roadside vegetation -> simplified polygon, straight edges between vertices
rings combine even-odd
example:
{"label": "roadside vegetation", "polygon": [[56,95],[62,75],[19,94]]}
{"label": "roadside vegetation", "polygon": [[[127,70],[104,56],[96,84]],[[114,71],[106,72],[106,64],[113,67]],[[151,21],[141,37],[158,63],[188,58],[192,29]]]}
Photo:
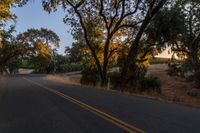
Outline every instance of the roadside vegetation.
{"label": "roadside vegetation", "polygon": [[[119,0],[79,0],[75,1],[71,0],[41,0],[45,11],[50,12],[55,12],[57,8],[63,8],[66,14],[63,20],[65,24],[71,26],[71,33],[74,40],[73,44],[65,49],[65,54],[59,54],[56,49],[60,46],[60,40],[54,31],[45,28],[35,29],[30,29],[15,36],[13,34],[15,27],[11,25],[9,29],[4,28],[8,25],[7,21],[11,20],[15,21],[16,17],[10,10],[16,6],[22,6],[28,2],[28,0],[9,0],[0,2],[0,35],[1,39],[0,48],[0,72],[12,74],[18,73],[19,68],[24,68],[33,69],[35,73],[60,73],[60,74],[77,71],[80,71],[79,82],[84,85],[100,86],[105,89],[109,85],[111,89],[123,92],[127,92],[139,94],[147,94],[172,101],[181,102],[191,105],[193,103],[200,105],[200,10],[200,4],[199,0],[137,0],[133,1]],[[167,49],[169,49],[169,53],[173,55],[170,59],[158,58],[155,56]]]}

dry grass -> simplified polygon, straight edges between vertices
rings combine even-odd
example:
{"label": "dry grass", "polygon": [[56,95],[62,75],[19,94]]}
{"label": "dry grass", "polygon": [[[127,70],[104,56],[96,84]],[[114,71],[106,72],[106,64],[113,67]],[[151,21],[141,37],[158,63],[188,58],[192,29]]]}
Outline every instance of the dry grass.
{"label": "dry grass", "polygon": [[5,79],[1,74],[0,77],[0,101],[5,91],[6,80]]}
{"label": "dry grass", "polygon": [[[188,92],[192,90],[196,90],[200,91],[199,89],[195,89],[194,83],[190,82],[186,82],[185,79],[178,77],[172,77],[168,75],[166,71],[168,67],[166,64],[156,64],[150,66],[147,74],[150,75],[158,77],[161,81],[162,87],[162,93],[160,94],[152,92],[135,93],[123,92],[124,93],[129,95],[133,95],[145,97],[161,101],[175,102],[176,103],[193,107],[200,108],[200,96],[198,97],[193,97],[188,95]],[[80,82],[80,75],[69,76],[59,75],[49,75],[45,77],[44,78],[44,79],[54,81],[61,83],[68,84],[77,85],[81,85]],[[84,85],[84,86],[97,89],[106,90],[106,88],[103,88],[98,85],[94,87],[95,86],[88,86]]]}
{"label": "dry grass", "polygon": [[95,85],[97,86],[88,85],[84,85],[80,83],[80,79],[81,75],[63,76],[65,75],[60,74],[62,75],[48,75],[43,78],[44,80],[48,80],[53,81],[64,84],[73,85],[78,85],[84,87],[95,89],[102,90],[106,90],[106,88],[100,86],[100,84]]}
{"label": "dry grass", "polygon": [[[193,82],[186,82],[184,78],[176,77],[172,77],[168,75],[166,71],[168,67],[166,64],[158,64],[154,65],[151,65],[148,71],[148,74],[154,76],[158,77],[161,81],[162,87],[162,94],[160,95],[154,94],[153,97],[163,100],[171,101],[189,106],[200,108],[200,96],[194,97],[188,95],[188,91],[189,92],[193,90],[198,91],[200,91],[200,90],[195,88],[195,86]],[[199,93],[200,95],[200,92]]]}
{"label": "dry grass", "polygon": [[78,79],[69,77],[70,76],[65,76],[67,77],[60,75],[48,75],[43,78],[43,79],[57,82],[65,84],[78,85],[80,85],[80,81]]}
{"label": "dry grass", "polygon": [[5,87],[5,79],[1,74],[0,77],[0,87],[1,89],[4,85]]}

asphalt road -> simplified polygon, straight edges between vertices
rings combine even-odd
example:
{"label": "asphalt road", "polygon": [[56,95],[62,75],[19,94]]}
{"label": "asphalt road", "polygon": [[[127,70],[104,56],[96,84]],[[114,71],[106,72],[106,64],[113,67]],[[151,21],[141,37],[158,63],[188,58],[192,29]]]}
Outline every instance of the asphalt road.
{"label": "asphalt road", "polygon": [[19,76],[7,77],[5,88],[0,88],[0,133],[109,133],[142,132],[142,130],[148,133],[200,133],[200,109],[191,108],[175,104],[156,101],[150,99],[132,96],[130,96],[115,92],[102,91],[89,88],[72,85],[64,85],[59,83],[43,80],[41,75],[37,76]]}

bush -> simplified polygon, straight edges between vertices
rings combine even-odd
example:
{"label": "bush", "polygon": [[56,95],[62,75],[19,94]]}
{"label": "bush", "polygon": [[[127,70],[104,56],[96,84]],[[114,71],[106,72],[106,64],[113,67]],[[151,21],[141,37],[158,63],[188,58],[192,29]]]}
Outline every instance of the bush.
{"label": "bush", "polygon": [[58,66],[56,71],[61,73],[66,72],[79,71],[83,70],[82,69],[82,66],[79,64],[60,64],[62,65]]}
{"label": "bush", "polygon": [[154,91],[158,93],[161,93],[161,84],[160,80],[156,77],[155,77],[150,76],[146,77],[142,79],[139,81],[138,90],[141,91]]}
{"label": "bush", "polygon": [[94,68],[84,67],[81,73],[82,75],[80,82],[81,80],[81,84],[85,84],[90,85],[90,84],[95,85],[99,82],[99,79],[98,70]]}
{"label": "bush", "polygon": [[110,83],[112,84],[113,88],[114,89],[118,89],[120,82],[121,77],[120,79],[120,73],[118,72],[111,72],[113,73],[109,73],[108,76],[110,79]]}
{"label": "bush", "polygon": [[168,66],[169,67],[167,71],[167,73],[171,76],[184,76],[183,69],[181,65],[182,64],[176,63],[169,63]]}

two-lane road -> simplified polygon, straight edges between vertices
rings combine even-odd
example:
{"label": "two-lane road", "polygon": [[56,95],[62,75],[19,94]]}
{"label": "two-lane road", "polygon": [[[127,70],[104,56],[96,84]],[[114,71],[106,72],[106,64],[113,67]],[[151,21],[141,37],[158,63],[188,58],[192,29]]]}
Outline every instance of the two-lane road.
{"label": "two-lane road", "polygon": [[32,75],[24,77],[21,76],[7,77],[6,86],[0,90],[1,95],[0,96],[0,133],[111,133],[134,132],[163,133],[200,133],[200,109],[196,109],[168,103],[155,101],[153,100],[139,97],[129,96],[122,94],[113,92],[101,91],[73,85],[65,85],[48,81],[42,79],[42,76],[37,76]]}

